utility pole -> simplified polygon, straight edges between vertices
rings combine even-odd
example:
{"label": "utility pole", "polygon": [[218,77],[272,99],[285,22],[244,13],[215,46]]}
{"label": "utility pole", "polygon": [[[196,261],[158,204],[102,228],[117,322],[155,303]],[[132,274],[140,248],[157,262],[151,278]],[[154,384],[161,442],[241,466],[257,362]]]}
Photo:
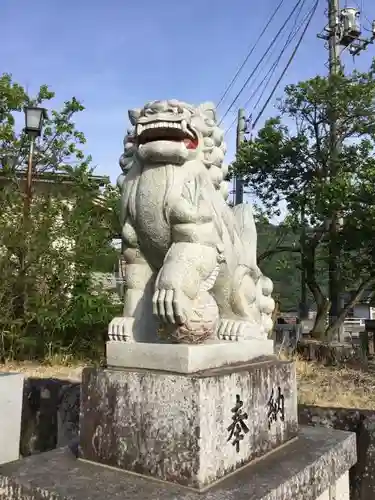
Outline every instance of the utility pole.
{"label": "utility pole", "polygon": [[[340,309],[340,294],[339,257],[340,251],[337,240],[338,232],[338,219],[339,215],[335,209],[331,213],[328,266],[329,268],[329,298],[330,302],[329,323],[332,324],[337,317]],[[329,60],[329,76],[331,80],[331,84],[334,85],[334,77],[341,69],[339,57],[340,30],[339,17],[339,0],[328,0],[329,40],[328,38]],[[329,111],[329,142],[330,148],[329,163],[329,173],[330,181],[335,179],[340,151],[340,146],[337,131],[337,104],[333,97]]]}
{"label": "utility pole", "polygon": [[[247,125],[248,121],[246,117],[245,111],[242,107],[238,111],[237,129],[236,144],[236,152],[238,153],[242,142],[244,141],[247,130]],[[243,180],[239,177],[235,177],[235,205],[242,204],[243,202]]]}
{"label": "utility pole", "polygon": [[[335,84],[334,78],[342,68],[340,61],[341,49],[347,48],[353,56],[358,55],[375,41],[375,22],[372,23],[372,34],[370,38],[361,38],[360,13],[358,8],[347,8],[340,9],[339,0],[328,0],[328,24],[318,37],[327,41],[329,55],[328,60],[329,77],[331,81],[331,86]],[[329,298],[331,305],[329,316],[331,325],[335,321],[341,308],[340,299],[340,273],[339,264],[340,249],[338,245],[338,234],[340,230],[341,218],[340,212],[335,208],[331,212],[329,231]],[[329,161],[329,175],[327,181],[332,182],[337,174],[341,143],[337,128],[337,103],[332,92],[333,97],[330,103],[329,116],[329,146],[330,150]]]}

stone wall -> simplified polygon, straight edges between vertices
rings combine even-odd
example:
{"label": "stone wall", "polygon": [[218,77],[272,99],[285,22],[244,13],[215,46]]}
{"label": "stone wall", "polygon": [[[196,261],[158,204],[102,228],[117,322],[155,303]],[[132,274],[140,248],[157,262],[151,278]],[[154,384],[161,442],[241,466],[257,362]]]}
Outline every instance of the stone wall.
{"label": "stone wall", "polygon": [[[79,426],[79,416],[80,384],[66,381],[51,379],[30,379],[25,380],[23,406],[21,440],[21,455],[25,456],[67,445],[78,436]],[[375,496],[375,411],[371,411],[351,409],[325,408],[300,405],[299,410],[299,420],[302,425],[321,425],[337,429],[355,432],[357,436],[358,452],[358,463],[350,470],[351,500],[374,500]]]}
{"label": "stone wall", "polygon": [[364,356],[360,345],[353,345],[346,343],[332,342],[328,343],[311,339],[301,339],[297,344],[294,352],[301,358],[307,361],[317,361],[326,365],[363,365],[364,360]]}
{"label": "stone wall", "polygon": [[80,384],[56,379],[38,379],[30,378],[25,380],[24,387],[20,450],[21,456],[28,456],[33,454],[50,450],[66,445],[79,434],[79,423]]}

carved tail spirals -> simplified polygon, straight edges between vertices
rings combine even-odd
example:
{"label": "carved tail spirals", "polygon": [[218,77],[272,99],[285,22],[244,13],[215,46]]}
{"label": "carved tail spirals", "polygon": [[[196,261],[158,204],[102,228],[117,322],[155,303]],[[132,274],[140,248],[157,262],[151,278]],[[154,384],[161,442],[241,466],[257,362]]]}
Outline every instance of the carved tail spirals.
{"label": "carved tail spirals", "polygon": [[257,235],[255,222],[251,205],[243,204],[234,206],[232,210],[237,224],[237,229],[242,245],[242,257],[244,261],[239,263],[247,266],[252,269],[256,270],[258,269],[257,262]]}
{"label": "carved tail spirals", "polygon": [[242,244],[242,264],[246,266],[251,270],[256,283],[258,307],[262,318],[262,323],[266,332],[268,332],[272,329],[273,325],[271,317],[275,304],[272,298],[273,284],[271,280],[262,274],[257,264],[257,234],[253,211],[251,205],[241,204],[233,208],[234,217],[236,221],[238,234]]}

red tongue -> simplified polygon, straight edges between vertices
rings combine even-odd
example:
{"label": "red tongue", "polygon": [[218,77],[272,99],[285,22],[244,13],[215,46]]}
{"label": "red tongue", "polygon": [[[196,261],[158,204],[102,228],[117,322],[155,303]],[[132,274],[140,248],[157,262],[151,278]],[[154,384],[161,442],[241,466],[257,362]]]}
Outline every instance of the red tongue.
{"label": "red tongue", "polygon": [[198,141],[195,139],[185,138],[184,141],[183,141],[187,149],[196,149],[198,145]]}

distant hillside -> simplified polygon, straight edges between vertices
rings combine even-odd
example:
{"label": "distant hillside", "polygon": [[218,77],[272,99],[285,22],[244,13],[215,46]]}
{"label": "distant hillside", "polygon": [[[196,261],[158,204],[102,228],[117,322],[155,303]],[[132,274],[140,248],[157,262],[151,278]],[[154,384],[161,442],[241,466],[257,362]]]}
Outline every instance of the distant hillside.
{"label": "distant hillside", "polygon": [[[300,257],[298,253],[289,253],[285,252],[274,254],[266,258],[262,259],[263,254],[273,250],[280,239],[280,231],[278,227],[274,225],[265,223],[257,223],[258,241],[258,258],[260,258],[259,265],[263,273],[270,278],[271,278],[274,284],[274,294],[279,297],[281,308],[283,311],[292,310],[298,310],[300,300],[301,286],[300,272],[298,268]],[[295,243],[299,244],[294,234],[289,234],[283,240],[281,244],[291,246]]]}

